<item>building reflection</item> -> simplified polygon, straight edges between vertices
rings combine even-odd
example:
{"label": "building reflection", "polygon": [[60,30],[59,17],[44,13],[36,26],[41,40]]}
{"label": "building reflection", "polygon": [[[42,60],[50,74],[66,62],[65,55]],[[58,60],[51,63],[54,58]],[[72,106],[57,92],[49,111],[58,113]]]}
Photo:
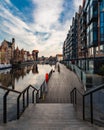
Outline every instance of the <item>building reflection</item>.
{"label": "building reflection", "polygon": [[7,72],[3,72],[3,70],[0,74],[0,84],[4,87],[11,87],[11,85],[13,89],[14,88],[15,80],[12,75],[11,73],[12,72],[8,70]]}
{"label": "building reflection", "polygon": [[34,74],[38,73],[38,66],[34,64],[33,66],[32,73]]}
{"label": "building reflection", "polygon": [[23,80],[25,76],[29,74],[30,72],[34,74],[37,74],[38,72],[38,68],[37,64],[35,64],[30,66],[26,66],[16,69],[9,69],[5,71],[6,70],[0,71],[0,82],[1,86],[6,87],[8,87],[12,89],[15,89],[15,80],[18,82],[20,79],[20,77],[22,81]]}

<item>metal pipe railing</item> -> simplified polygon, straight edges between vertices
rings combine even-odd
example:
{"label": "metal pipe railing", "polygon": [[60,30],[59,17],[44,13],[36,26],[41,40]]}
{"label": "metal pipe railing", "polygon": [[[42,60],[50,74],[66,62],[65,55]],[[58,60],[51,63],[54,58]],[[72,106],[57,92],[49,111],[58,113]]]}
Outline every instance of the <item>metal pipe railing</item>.
{"label": "metal pipe railing", "polygon": [[84,96],[86,96],[90,94],[91,93],[93,93],[103,88],[104,88],[104,84],[102,84],[100,85],[95,87],[91,89],[86,92],[85,92]]}
{"label": "metal pipe railing", "polygon": [[7,97],[10,91],[9,89],[5,94],[3,98],[3,122],[6,123],[7,121]]}
{"label": "metal pipe railing", "polygon": [[[44,81],[41,86],[39,90],[37,90],[34,86],[30,85],[21,92],[19,91],[8,88],[1,86],[0,87],[1,89],[6,90],[7,90],[3,97],[3,122],[6,123],[7,123],[7,106],[8,108],[7,103],[7,98],[10,92],[12,92],[18,94],[19,94],[17,98],[17,118],[18,120],[24,111],[25,111],[26,107],[28,107],[29,103],[29,97],[30,93],[29,95],[29,89],[32,88],[33,89],[32,92],[32,97],[31,95],[32,99],[32,103],[34,103],[34,94],[36,91],[36,103],[40,102],[39,101],[39,98],[41,98],[43,94],[44,91],[45,93],[45,81]],[[20,100],[22,97],[22,110],[21,112],[20,105]],[[52,71],[52,69],[49,74],[49,79],[51,77]],[[40,92],[40,96],[39,94]]]}
{"label": "metal pipe railing", "polygon": [[70,95],[71,99],[71,103],[75,104],[76,106],[77,104],[77,100],[78,96],[77,98],[77,92],[79,92],[82,97],[82,101],[83,113],[83,120],[87,119],[86,118],[85,111],[86,106],[85,105],[85,99],[88,97],[85,97],[89,95],[90,97],[90,103],[89,101],[90,105],[90,116],[91,122],[93,125],[94,119],[94,114],[93,116],[94,110],[93,103],[94,105],[93,98],[94,100],[93,95],[94,93],[102,89],[104,89],[104,84],[101,85],[100,85],[95,88],[93,88],[86,92],[82,94],[77,88],[75,88],[71,91]]}
{"label": "metal pipe railing", "polygon": [[[19,95],[17,99],[17,119],[19,119],[21,115],[25,110],[26,108],[29,104],[29,89],[32,88],[33,89],[32,94],[32,104],[34,101],[34,94],[36,90],[38,94],[38,91],[38,90],[31,85],[30,85],[22,91]],[[23,107],[22,105],[22,111],[20,111],[20,99],[22,96],[22,103]],[[38,98],[39,100],[39,98],[37,93],[36,96],[36,102],[39,102]],[[25,102],[25,93],[27,98],[26,97],[27,102],[26,100],[27,104]]]}

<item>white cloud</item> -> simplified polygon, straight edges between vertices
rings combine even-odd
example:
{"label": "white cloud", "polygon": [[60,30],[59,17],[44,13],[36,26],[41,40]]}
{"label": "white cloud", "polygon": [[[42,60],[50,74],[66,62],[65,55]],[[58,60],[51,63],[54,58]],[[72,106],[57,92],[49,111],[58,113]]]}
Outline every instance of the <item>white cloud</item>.
{"label": "white cloud", "polygon": [[62,8],[64,0],[56,0],[58,1],[50,0],[41,0],[41,2],[38,0],[34,0],[32,1],[36,4],[36,8],[34,14],[34,19],[35,23],[41,26],[47,28],[49,28],[53,25],[51,24],[55,24],[58,20],[60,16],[61,11],[62,13],[63,7]]}
{"label": "white cloud", "polygon": [[[72,17],[70,20],[70,18],[65,19],[64,23],[61,23],[59,20],[61,14],[64,9],[63,5],[64,1],[65,0],[56,0],[58,1],[50,0],[41,0],[41,2],[38,0],[32,0],[35,5],[35,7],[32,15],[34,20],[34,22],[30,24],[25,22],[24,22],[22,18],[12,14],[10,10],[8,8],[4,8],[4,7],[1,3],[0,8],[0,17],[4,19],[2,22],[1,29],[1,30],[6,32],[8,35],[7,40],[11,38],[11,37],[15,37],[16,38],[16,42],[20,48],[23,48],[27,50],[32,51],[33,49],[37,49],[39,50],[39,54],[40,56],[42,55],[47,56],[54,55],[58,53],[62,53],[62,46],[65,39],[71,23]],[[81,0],[74,0],[73,2],[73,6],[74,10],[77,10],[79,5],[81,2]],[[5,2],[12,6],[15,12],[16,8],[11,4],[9,0],[5,0]],[[70,12],[70,11],[67,13],[68,17],[74,15],[75,12]],[[40,34],[37,35],[36,32],[39,32]],[[16,13],[22,13],[18,11],[17,11]],[[41,35],[42,32],[43,34],[46,33],[45,35]]]}
{"label": "white cloud", "polygon": [[11,4],[10,0],[4,0],[9,4]]}
{"label": "white cloud", "polygon": [[34,27],[34,30],[41,32],[45,32],[49,33],[46,35],[51,34],[49,38],[49,39],[45,40],[47,41],[41,41],[43,40],[43,36],[38,37],[39,39],[38,38],[38,43],[39,43],[43,46],[40,49],[40,55],[44,54],[45,55],[54,55],[58,53],[62,53],[62,45],[64,41],[65,37],[67,33],[67,29],[69,24],[70,26],[70,22],[68,25],[68,22],[65,22],[65,25],[61,23],[60,24],[59,17],[60,19],[60,14],[61,14],[64,8],[63,9],[63,4],[64,0],[57,1],[49,0],[42,0],[41,2],[38,0],[33,0],[34,4],[36,4],[36,9],[34,11],[34,15],[33,13],[35,23],[33,29]]}
{"label": "white cloud", "polygon": [[[13,36],[15,37],[17,42],[18,42],[18,44],[20,47],[21,49],[22,47],[28,49],[25,47],[25,44],[30,45],[32,46],[33,45],[34,47],[34,43],[36,46],[37,41],[36,43],[36,38],[34,34],[32,32],[28,32],[27,30],[31,30],[29,26],[23,21],[18,17],[15,16],[5,8],[2,6],[1,7],[0,17],[4,19],[6,19],[2,22],[2,26],[4,27],[0,28],[7,33],[11,35],[11,37]],[[22,43],[26,43],[24,44]]]}

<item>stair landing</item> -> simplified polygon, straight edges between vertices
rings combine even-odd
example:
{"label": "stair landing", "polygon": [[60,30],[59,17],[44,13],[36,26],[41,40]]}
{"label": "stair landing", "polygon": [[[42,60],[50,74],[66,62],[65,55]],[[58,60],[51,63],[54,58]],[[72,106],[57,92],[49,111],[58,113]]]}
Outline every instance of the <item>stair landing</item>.
{"label": "stair landing", "polygon": [[90,124],[90,123],[84,121],[79,119],[78,118],[72,104],[50,104],[52,103],[48,104],[47,103],[45,104],[37,104],[31,105],[29,106],[21,117],[20,120],[10,122],[5,125],[1,126],[0,129],[1,130],[104,130],[104,128],[99,128]]}

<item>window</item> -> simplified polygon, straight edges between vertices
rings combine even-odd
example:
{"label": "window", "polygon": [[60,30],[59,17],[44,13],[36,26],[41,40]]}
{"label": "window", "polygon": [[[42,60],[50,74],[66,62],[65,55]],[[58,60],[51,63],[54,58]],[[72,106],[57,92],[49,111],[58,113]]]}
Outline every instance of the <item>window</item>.
{"label": "window", "polygon": [[104,13],[102,11],[100,14],[100,23],[104,22]]}
{"label": "window", "polygon": [[[100,35],[101,41],[104,41],[104,10],[102,11],[100,13]],[[102,8],[100,9],[102,10]],[[101,7],[102,7],[102,6],[101,5]],[[103,6],[103,8],[104,8],[104,7]]]}
{"label": "window", "polygon": [[100,48],[100,53],[103,54],[104,54],[104,45],[101,45]]}
{"label": "window", "polygon": [[90,36],[90,31],[89,33],[90,28],[88,26],[87,31],[87,46],[89,46]]}
{"label": "window", "polygon": [[93,31],[91,29],[90,36],[90,45],[92,45],[93,41]]}
{"label": "window", "polygon": [[87,9],[87,25],[89,23],[89,19],[90,15],[89,6]]}
{"label": "window", "polygon": [[96,47],[96,54],[98,54],[98,47]]}
{"label": "window", "polygon": [[93,17],[93,6],[91,6],[90,9],[90,21]]}
{"label": "window", "polygon": [[104,27],[103,25],[100,29],[100,35],[101,41],[104,41]]}
{"label": "window", "polygon": [[93,10],[93,17],[97,17],[98,13],[97,7],[96,3],[92,6],[94,7]]}
{"label": "window", "polygon": [[93,48],[90,48],[89,51],[89,56],[93,56],[94,52]]}
{"label": "window", "polygon": [[92,74],[93,73],[94,67],[94,61],[89,61],[89,70]]}
{"label": "window", "polygon": [[104,0],[102,0],[100,3],[100,10],[103,11],[104,11]]}
{"label": "window", "polygon": [[97,41],[97,31],[94,31],[93,34],[93,39],[96,43]]}

